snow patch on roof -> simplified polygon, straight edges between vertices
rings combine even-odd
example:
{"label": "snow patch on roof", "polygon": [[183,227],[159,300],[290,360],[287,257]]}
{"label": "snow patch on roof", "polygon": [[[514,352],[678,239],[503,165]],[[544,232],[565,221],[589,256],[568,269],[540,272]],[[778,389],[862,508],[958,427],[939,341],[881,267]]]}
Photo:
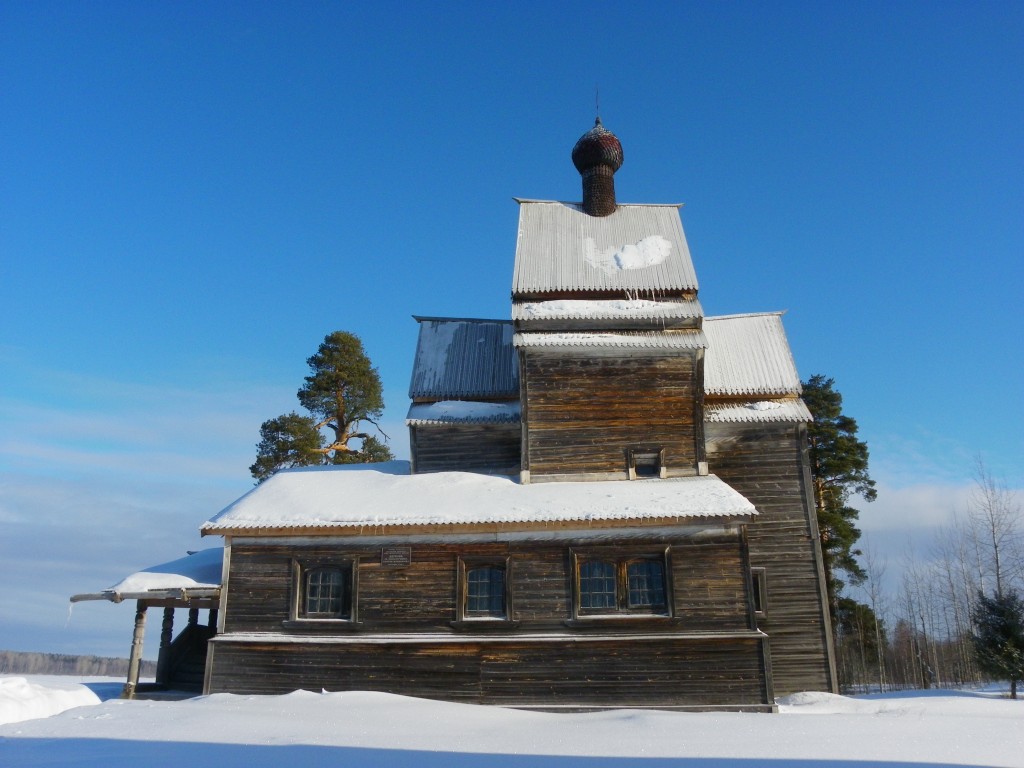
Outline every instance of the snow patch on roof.
{"label": "snow patch on roof", "polygon": [[568,319],[651,318],[696,318],[704,315],[699,301],[656,301],[641,299],[620,299],[618,300],[561,300],[530,302],[513,306],[513,318],[526,320],[537,319]]}
{"label": "snow patch on roof", "polygon": [[432,403],[412,404],[406,418],[406,425],[457,423],[514,423],[520,420],[521,411],[519,402],[482,402],[448,400]]}
{"label": "snow patch on roof", "polygon": [[710,423],[753,423],[782,422],[805,423],[813,420],[810,411],[800,399],[779,400],[720,404],[706,402],[704,420]]}
{"label": "snow patch on roof", "polygon": [[584,257],[587,263],[610,274],[622,270],[635,270],[657,265],[664,262],[672,250],[672,242],[659,235],[651,235],[634,244],[625,244],[599,250],[593,238],[586,238],[584,242]]}
{"label": "snow patch on roof", "polygon": [[593,347],[616,348],[681,349],[701,349],[707,347],[707,340],[703,332],[696,330],[680,330],[659,332],[643,331],[630,333],[586,332],[541,332],[517,333],[513,338],[513,346],[518,347]]}
{"label": "snow patch on roof", "polygon": [[455,526],[459,525],[578,522],[589,527],[604,521],[680,518],[747,518],[757,513],[752,503],[714,475],[661,480],[539,483],[523,485],[513,478],[461,472],[409,475],[407,461],[373,464],[307,468],[280,471],[204,524],[201,530],[205,533],[263,529],[372,528],[399,526]]}

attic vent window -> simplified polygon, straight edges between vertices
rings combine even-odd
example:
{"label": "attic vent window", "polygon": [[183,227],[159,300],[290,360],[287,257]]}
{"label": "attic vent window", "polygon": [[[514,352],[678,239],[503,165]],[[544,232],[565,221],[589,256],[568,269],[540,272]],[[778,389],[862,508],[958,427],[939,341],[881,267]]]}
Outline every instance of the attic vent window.
{"label": "attic vent window", "polygon": [[665,464],[665,448],[638,448],[627,450],[627,472],[630,480],[650,478],[663,478],[667,476]]}

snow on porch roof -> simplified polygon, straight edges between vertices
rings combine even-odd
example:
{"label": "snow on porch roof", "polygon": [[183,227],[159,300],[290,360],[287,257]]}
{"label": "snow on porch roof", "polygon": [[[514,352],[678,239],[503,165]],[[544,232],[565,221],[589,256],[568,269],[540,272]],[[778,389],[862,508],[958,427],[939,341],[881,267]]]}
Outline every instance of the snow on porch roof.
{"label": "snow on porch roof", "polygon": [[216,597],[220,591],[224,547],[214,547],[189,554],[185,557],[135,572],[111,587],[96,593],[77,594],[71,597],[71,602],[90,600],[106,600],[117,602],[127,599],[200,597]]}
{"label": "snow on porch roof", "polygon": [[375,532],[382,528],[411,527],[508,526],[546,524],[578,524],[591,527],[604,521],[646,521],[691,518],[696,522],[753,517],[757,511],[748,500],[715,476],[629,481],[521,483],[512,478],[457,472],[410,475],[408,461],[282,470],[233,503],[200,528],[203,534],[340,529]]}

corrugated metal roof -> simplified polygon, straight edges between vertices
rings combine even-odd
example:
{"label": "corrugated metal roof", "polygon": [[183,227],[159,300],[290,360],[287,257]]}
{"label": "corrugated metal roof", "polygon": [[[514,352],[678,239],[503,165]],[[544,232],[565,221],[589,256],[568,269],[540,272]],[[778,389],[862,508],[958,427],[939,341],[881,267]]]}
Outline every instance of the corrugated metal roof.
{"label": "corrugated metal roof", "polygon": [[705,358],[705,392],[710,395],[774,395],[797,394],[801,393],[801,384],[782,324],[781,313],[777,312],[704,318],[703,328],[708,340],[708,347]]}
{"label": "corrugated metal roof", "polygon": [[518,397],[519,389],[517,357],[512,347],[513,328],[510,321],[436,318],[416,318],[421,325],[409,392],[410,398],[426,398],[440,400],[456,400],[466,398],[498,399]]}
{"label": "corrugated metal roof", "polygon": [[647,331],[632,333],[574,332],[556,332],[516,333],[512,342],[515,347],[593,347],[616,348],[681,349],[699,349],[707,347],[707,340],[700,330],[685,330],[683,331]]}
{"label": "corrugated metal roof", "polygon": [[684,521],[751,519],[758,513],[751,502],[714,475],[653,480],[521,484],[512,478],[460,472],[433,473],[410,475],[408,462],[387,462],[378,464],[348,465],[282,470],[243,496],[200,527],[203,534],[252,531],[287,531],[343,529],[357,533],[372,534],[383,528],[410,526],[491,526],[508,530],[518,525],[575,524],[588,529],[600,528],[603,521]]}
{"label": "corrugated metal roof", "polygon": [[714,423],[755,423],[778,422],[811,422],[813,418],[807,406],[798,398],[781,401],[764,401],[722,404],[705,403],[704,421]]}
{"label": "corrugated metal roof", "polygon": [[630,292],[641,298],[652,293],[695,291],[698,286],[677,206],[641,205],[619,205],[617,210],[608,216],[596,217],[583,213],[578,204],[557,202],[520,201],[519,228],[513,282],[513,296],[531,296],[555,292]]}
{"label": "corrugated metal roof", "polygon": [[514,303],[512,309],[512,321],[535,320],[619,319],[666,320],[695,319],[703,317],[703,310],[698,300],[662,301],[654,301],[643,299],[616,299],[614,300],[566,300]]}
{"label": "corrugated metal roof", "polygon": [[519,423],[521,416],[520,404],[515,402],[439,401],[441,402],[412,404],[405,419],[408,426],[424,425],[508,423]]}

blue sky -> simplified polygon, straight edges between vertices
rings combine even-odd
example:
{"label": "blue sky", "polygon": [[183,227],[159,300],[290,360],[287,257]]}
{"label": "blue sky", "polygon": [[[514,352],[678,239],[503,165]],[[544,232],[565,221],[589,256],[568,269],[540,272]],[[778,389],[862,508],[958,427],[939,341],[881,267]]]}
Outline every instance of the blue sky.
{"label": "blue sky", "polygon": [[1024,488],[1024,318],[1020,298],[1024,262],[1024,6],[1017,3],[436,3],[135,3],[8,2],[0,5],[0,579],[0,648],[125,655],[130,637],[130,608],[87,603],[67,621],[67,595],[110,585],[131,571],[217,542],[198,538],[198,525],[246,490],[261,421],[292,409],[308,358],[326,333],[340,328],[360,334],[386,385],[386,430],[398,455],[408,455],[403,415],[416,332],[412,314],[507,318],[517,213],[513,197],[578,200],[581,186],[568,153],[593,120],[596,85],[604,124],[621,138],[627,160],[615,180],[620,202],[683,202],[682,216],[709,315],[781,309],[800,373],[833,376],[869,447],[880,496],[861,516],[866,535],[893,557],[965,504],[976,455],[1011,488]]}

